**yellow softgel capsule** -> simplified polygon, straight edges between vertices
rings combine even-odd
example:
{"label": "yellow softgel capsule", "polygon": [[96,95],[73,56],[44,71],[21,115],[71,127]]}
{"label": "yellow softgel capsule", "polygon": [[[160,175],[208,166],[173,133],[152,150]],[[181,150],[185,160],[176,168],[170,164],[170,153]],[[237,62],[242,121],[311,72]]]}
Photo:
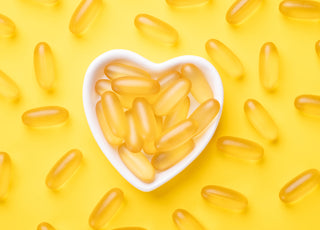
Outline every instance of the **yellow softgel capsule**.
{"label": "yellow softgel capsule", "polygon": [[104,69],[104,72],[107,77],[112,80],[120,77],[132,76],[133,77],[139,77],[150,78],[150,77],[149,73],[140,68],[138,68],[134,66],[121,63],[111,63],[107,65],[106,65]]}
{"label": "yellow softgel capsule", "polygon": [[213,94],[212,90],[203,73],[198,67],[193,64],[183,64],[181,68],[181,72],[182,76],[190,80],[191,82],[191,93],[196,100],[200,103],[201,103],[211,98],[213,98]]}
{"label": "yellow softgel capsule", "polygon": [[160,87],[159,83],[155,80],[153,80],[148,78],[134,77],[121,77],[119,78],[113,79],[111,82],[112,89],[116,92],[121,95],[139,95],[154,94],[160,91]]}
{"label": "yellow softgel capsule", "polygon": [[211,39],[207,41],[206,46],[206,50],[208,54],[215,64],[216,64],[229,76],[233,78],[237,79],[241,78],[244,74],[244,68],[241,62],[237,56],[225,45],[221,42],[215,39]]}
{"label": "yellow softgel capsule", "polygon": [[69,25],[69,29],[72,33],[76,35],[80,35],[84,33],[89,27],[92,23],[98,14],[103,4],[102,0],[81,0],[80,4],[78,5],[71,18]]}
{"label": "yellow softgel capsule", "polygon": [[318,40],[315,44],[315,49],[318,56],[320,57],[320,40]]}
{"label": "yellow softgel capsule", "polygon": [[81,163],[83,156],[82,158],[82,154],[79,150],[75,149],[71,149],[73,150],[68,151],[53,167],[48,174],[46,178],[46,183],[47,187],[53,190],[57,190],[58,189],[70,179],[75,172],[79,167]]}
{"label": "yellow softgel capsule", "polygon": [[117,212],[120,208],[122,205],[124,201],[124,196],[122,191],[118,188],[113,188],[105,194],[95,207],[91,214],[89,218],[89,225],[94,229],[100,229],[104,227]]}
{"label": "yellow softgel capsule", "polygon": [[181,121],[187,118],[190,106],[190,101],[189,97],[184,98],[186,99],[181,100],[173,110],[165,117],[164,122],[163,129],[167,129]]}
{"label": "yellow softgel capsule", "polygon": [[142,33],[151,38],[167,44],[172,45],[176,44],[179,36],[178,33],[173,27],[157,18],[150,15],[144,14],[140,14],[135,17],[134,25],[142,32]]}
{"label": "yellow softgel capsule", "polygon": [[16,28],[16,27],[12,20],[7,17],[4,15],[0,14],[0,37],[11,37],[15,34]]}
{"label": "yellow softgel capsule", "polygon": [[174,82],[161,93],[156,100],[153,105],[153,108],[156,115],[161,116],[166,115],[173,110],[176,105],[187,96],[190,91],[191,87],[191,81],[185,78],[180,78],[182,79],[179,79]]}
{"label": "yellow softgel capsule", "polygon": [[144,154],[140,152],[134,153],[129,150],[123,145],[121,145],[118,150],[120,157],[129,170],[138,178],[142,181],[146,183],[150,183],[154,181],[155,177],[155,171],[153,167],[149,161],[145,156]]}
{"label": "yellow softgel capsule", "polygon": [[0,95],[11,100],[15,101],[19,99],[20,97],[20,91],[17,85],[10,77],[0,70]]}
{"label": "yellow softgel capsule", "polygon": [[111,91],[112,90],[111,85],[111,81],[107,79],[100,79],[96,82],[95,86],[95,90],[97,94],[101,96],[104,92],[109,91]]}
{"label": "yellow softgel capsule", "polygon": [[279,8],[280,12],[284,15],[288,17],[299,19],[320,19],[320,4],[318,1],[298,0],[285,0],[280,3]]}
{"label": "yellow softgel capsule", "polygon": [[251,124],[256,130],[260,135],[269,140],[272,141],[276,140],[278,137],[278,128],[272,118],[262,105],[257,101],[253,99],[249,99],[245,102],[244,109],[245,113],[248,119]]}
{"label": "yellow softgel capsule", "polygon": [[53,87],[55,80],[55,69],[53,55],[50,47],[47,43],[43,42],[41,42],[36,45],[34,52],[34,65],[36,78],[40,87],[41,87],[46,90],[51,90]]}
{"label": "yellow softgel capsule", "polygon": [[138,128],[132,112],[133,111],[130,110],[126,111],[126,117],[128,122],[129,128],[128,132],[125,137],[125,145],[130,151],[134,152],[138,152],[142,149],[143,143],[143,141],[138,132]]}
{"label": "yellow softgel capsule", "polygon": [[190,140],[185,143],[177,148],[172,150],[158,153],[153,157],[151,163],[156,170],[163,171],[173,166],[179,162],[190,153],[193,149],[195,145],[193,140]]}
{"label": "yellow softgel capsule", "polygon": [[262,1],[263,0],[238,0],[233,3],[233,4],[229,9],[226,15],[226,19],[229,24],[238,24],[242,22],[255,12],[256,9],[261,5]]}
{"label": "yellow softgel capsule", "polygon": [[262,85],[265,89],[270,91],[275,90],[278,85],[279,77],[279,56],[277,48],[272,42],[266,42],[261,48],[260,52],[259,65],[259,69],[260,81]]}
{"label": "yellow softgel capsule", "polygon": [[238,212],[242,212],[246,209],[248,205],[248,201],[246,197],[240,193],[231,189],[219,186],[214,185],[210,185],[205,187],[204,187],[201,192],[202,197],[206,200],[215,205],[222,208]]}
{"label": "yellow softgel capsule", "polygon": [[251,141],[242,138],[227,136],[223,136],[225,137],[220,137],[217,141],[217,149],[225,153],[230,156],[244,160],[255,161],[261,160],[264,154],[264,150],[262,146],[255,142]]}
{"label": "yellow softgel capsule", "polygon": [[306,114],[317,116],[320,116],[320,96],[316,95],[301,95],[296,98],[294,103],[296,108],[302,112]]}
{"label": "yellow softgel capsule", "polygon": [[208,0],[166,0],[167,4],[175,7],[188,7],[200,5],[205,4],[210,1]]}
{"label": "yellow softgel capsule", "polygon": [[3,152],[0,152],[0,201],[5,199],[7,196],[9,188],[11,177],[11,161],[10,157],[7,153]]}
{"label": "yellow softgel capsule", "polygon": [[37,230],[55,230],[55,228],[50,224],[46,222],[44,222],[40,223],[37,227]]}
{"label": "yellow softgel capsule", "polygon": [[310,169],[303,172],[296,177],[294,178],[285,185],[281,190],[279,194],[280,199],[285,203],[289,203],[294,202],[300,199],[319,185],[320,175],[319,171],[315,169]]}
{"label": "yellow softgel capsule", "polygon": [[38,128],[52,126],[56,125],[61,124],[67,120],[69,116],[68,112],[65,108],[57,106],[46,106],[44,107],[40,107],[29,110],[25,112],[22,116],[22,120],[24,124],[30,127]]}
{"label": "yellow softgel capsule", "polygon": [[204,230],[205,228],[201,225],[199,221],[187,211],[183,209],[179,209],[175,210],[172,216],[173,220],[173,221],[179,230]]}

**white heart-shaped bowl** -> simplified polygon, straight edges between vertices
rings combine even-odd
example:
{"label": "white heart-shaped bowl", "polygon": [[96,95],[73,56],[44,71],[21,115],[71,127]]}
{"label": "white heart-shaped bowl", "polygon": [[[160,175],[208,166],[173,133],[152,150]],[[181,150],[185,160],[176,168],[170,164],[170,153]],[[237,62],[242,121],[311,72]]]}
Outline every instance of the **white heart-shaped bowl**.
{"label": "white heart-shaped bowl", "polygon": [[[118,49],[108,51],[94,59],[88,68],[85,76],[83,88],[83,98],[84,108],[88,123],[94,137],[100,148],[110,162],[119,173],[130,183],[139,190],[146,192],[152,191],[167,182],[178,174],[197,158],[209,142],[214,134],[219,122],[221,116],[223,104],[223,88],[220,76],[212,64],[203,58],[189,55],[177,57],[162,63],[154,63],[131,51]],[[155,180],[151,183],[145,183],[138,179],[124,164],[120,158],[116,149],[113,147],[106,141],[100,128],[96,113],[96,103],[100,100],[100,96],[95,91],[95,84],[98,79],[105,78],[104,71],[105,65],[112,62],[117,62],[128,63],[144,69],[151,73],[151,76],[169,69],[175,69],[180,70],[180,65],[187,63],[192,63],[201,69],[210,85],[213,91],[215,99],[219,101],[220,105],[220,110],[218,114],[206,130],[196,141],[195,147],[190,154],[189,154],[177,164],[165,171],[157,173]],[[197,103],[193,100],[191,100],[190,112],[195,109]]]}

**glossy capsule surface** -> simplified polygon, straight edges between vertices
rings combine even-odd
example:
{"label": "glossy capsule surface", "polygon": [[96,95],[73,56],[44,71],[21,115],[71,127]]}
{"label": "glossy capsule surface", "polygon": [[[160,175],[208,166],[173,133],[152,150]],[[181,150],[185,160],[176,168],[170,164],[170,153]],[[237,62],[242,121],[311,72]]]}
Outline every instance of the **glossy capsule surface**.
{"label": "glossy capsule surface", "polygon": [[58,189],[70,179],[75,172],[79,167],[81,163],[83,156],[82,158],[82,154],[79,150],[75,149],[71,149],[73,150],[68,151],[53,167],[48,174],[46,178],[46,184],[50,189],[54,190]]}
{"label": "glossy capsule surface", "polygon": [[80,4],[78,5],[71,18],[69,25],[69,29],[72,33],[76,35],[80,35],[84,33],[89,27],[92,23],[98,14],[103,4],[102,0],[81,0]]}
{"label": "glossy capsule surface", "polygon": [[133,111],[130,110],[126,111],[126,116],[128,123],[129,127],[128,132],[125,137],[125,146],[132,152],[139,152],[142,148],[143,144],[143,140],[140,135],[138,131],[138,128],[132,112]]}
{"label": "glossy capsule surface", "polygon": [[29,110],[25,112],[22,116],[22,120],[24,124],[30,127],[40,128],[43,127],[47,127],[56,125],[60,124],[64,122],[68,119],[69,115],[68,111],[65,108],[57,106],[44,106],[46,107],[41,107]]}
{"label": "glossy capsule surface", "polygon": [[5,199],[8,193],[11,177],[11,161],[10,157],[7,153],[3,152],[0,152],[0,201]]}
{"label": "glossy capsule surface", "polygon": [[237,79],[241,78],[244,74],[244,68],[241,62],[237,56],[225,45],[221,42],[215,39],[211,39],[207,41],[206,46],[206,50],[208,54],[215,64],[216,64],[229,76],[233,78]]}
{"label": "glossy capsule surface", "polygon": [[46,222],[44,222],[40,223],[37,227],[37,230],[55,230],[55,228],[50,224]]}
{"label": "glossy capsule surface", "polygon": [[212,204],[220,207],[226,209],[238,212],[244,211],[247,207],[248,205],[248,201],[246,197],[240,193],[231,189],[219,186],[214,185],[210,185],[205,187],[204,187],[201,192],[202,197],[206,200],[210,202]]}
{"label": "glossy capsule surface", "polygon": [[111,63],[107,65],[106,65],[104,69],[104,72],[107,77],[112,80],[112,79],[116,79],[116,78],[129,76],[134,77],[139,77],[150,78],[150,76],[147,72],[140,68],[138,68],[134,66],[121,63]]}
{"label": "glossy capsule surface", "polygon": [[183,120],[186,119],[189,111],[190,105],[190,101],[189,97],[184,98],[186,99],[181,100],[173,110],[165,117],[164,122],[163,128],[165,129],[169,128],[174,125]]}
{"label": "glossy capsule surface", "polygon": [[220,137],[217,141],[217,149],[225,153],[230,156],[244,160],[255,161],[261,160],[264,154],[264,150],[263,147],[255,142],[245,139],[241,138],[228,136],[223,136],[225,137]]}
{"label": "glossy capsule surface", "polygon": [[15,101],[19,99],[20,97],[20,91],[17,85],[10,77],[0,70],[0,95],[10,100]]}
{"label": "glossy capsule surface", "polygon": [[226,19],[229,24],[238,24],[242,22],[255,12],[256,9],[261,5],[262,1],[263,0],[238,0],[233,3],[233,4],[229,9],[226,15]]}
{"label": "glossy capsule surface", "polygon": [[294,178],[285,185],[281,190],[279,194],[280,199],[285,203],[289,203],[294,202],[300,199],[319,185],[320,175],[319,171],[315,169],[310,169],[303,172]]}
{"label": "glossy capsule surface", "polygon": [[145,156],[144,154],[140,152],[134,153],[130,151],[123,145],[121,145],[118,150],[120,157],[123,162],[132,173],[138,178],[142,181],[146,183],[150,183],[154,181],[155,177],[155,171],[153,167],[149,161]]}
{"label": "glossy capsule surface", "polygon": [[201,103],[211,98],[213,98],[213,94],[212,90],[203,73],[198,67],[193,64],[184,64],[181,68],[181,72],[182,76],[190,80],[191,82],[191,93],[196,100],[200,103]]}
{"label": "glossy capsule surface", "polygon": [[111,81],[107,79],[100,79],[96,82],[95,86],[95,90],[97,94],[101,96],[104,92],[109,91],[111,91],[112,90],[111,85]]}
{"label": "glossy capsule surface", "polygon": [[0,14],[0,37],[11,37],[15,34],[16,28],[16,27],[12,20],[7,17],[7,16]]}
{"label": "glossy capsule surface", "polygon": [[257,101],[253,99],[249,99],[245,102],[244,109],[245,113],[248,119],[251,124],[256,130],[260,135],[269,140],[272,141],[276,140],[278,137],[278,128],[272,118],[262,105]]}
{"label": "glossy capsule surface", "polygon": [[97,230],[103,228],[117,212],[120,208],[122,205],[124,201],[124,195],[122,191],[118,188],[113,188],[105,194],[95,207],[91,214],[89,218],[89,224],[92,228]]}
{"label": "glossy capsule surface", "polygon": [[112,89],[116,92],[121,95],[139,95],[154,94],[160,91],[160,87],[159,83],[155,80],[149,78],[133,77],[121,77],[113,80],[111,82]]}
{"label": "glossy capsule surface", "polygon": [[201,5],[206,3],[210,1],[208,0],[166,0],[167,4],[171,6],[178,7],[187,7]]}
{"label": "glossy capsule surface", "polygon": [[179,230],[203,230],[205,229],[198,220],[187,211],[183,209],[178,209],[176,210],[175,210],[172,216],[173,220],[173,221]]}
{"label": "glossy capsule surface", "polygon": [[300,111],[306,114],[316,116],[320,116],[320,96],[316,95],[301,95],[296,98],[294,103],[296,108]]}
{"label": "glossy capsule surface", "polygon": [[320,19],[320,4],[318,1],[300,0],[285,0],[280,3],[279,8],[280,12],[284,15],[288,17],[299,19]]}
{"label": "glossy capsule surface", "polygon": [[170,45],[174,45],[178,40],[179,36],[177,31],[171,26],[165,22],[157,18],[147,14],[140,14],[136,16],[134,23],[138,30],[140,30],[142,33],[151,38]]}
{"label": "glossy capsule surface", "polygon": [[51,90],[53,87],[55,80],[55,69],[53,55],[50,47],[47,43],[43,42],[41,42],[36,45],[34,52],[34,63],[35,73],[37,81],[41,88],[45,89],[46,90]]}
{"label": "glossy capsule surface", "polygon": [[276,89],[278,85],[279,77],[279,56],[277,48],[272,42],[266,42],[261,48],[260,52],[259,65],[259,69],[260,81],[263,87],[267,90],[271,91]]}

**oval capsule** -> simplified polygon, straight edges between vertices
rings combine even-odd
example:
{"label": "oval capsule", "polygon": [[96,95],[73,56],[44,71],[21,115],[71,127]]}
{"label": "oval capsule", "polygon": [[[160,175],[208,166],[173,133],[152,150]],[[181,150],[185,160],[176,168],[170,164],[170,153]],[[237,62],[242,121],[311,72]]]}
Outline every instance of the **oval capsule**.
{"label": "oval capsule", "polygon": [[167,4],[171,6],[178,7],[189,7],[194,6],[201,5],[205,4],[209,2],[209,0],[166,0]]}
{"label": "oval capsule", "polygon": [[171,127],[181,121],[187,118],[190,106],[190,101],[189,97],[184,98],[186,99],[181,100],[171,112],[165,117],[164,122],[163,129],[167,129]]}
{"label": "oval capsule", "polygon": [[15,34],[16,30],[16,26],[15,25],[11,19],[4,15],[0,14],[0,37],[11,37]]}
{"label": "oval capsule", "polygon": [[143,141],[139,134],[137,125],[132,112],[133,111],[129,110],[127,111],[126,112],[126,117],[128,122],[129,128],[128,132],[125,137],[125,146],[132,152],[138,152],[142,149],[143,143]]}
{"label": "oval capsule", "polygon": [[160,91],[160,87],[159,83],[155,80],[149,79],[150,78],[132,77],[120,77],[122,78],[117,78],[111,81],[111,85],[113,90],[119,94],[122,95],[139,95],[154,94]]}
{"label": "oval capsule", "polygon": [[124,196],[122,191],[118,188],[113,188],[105,194],[95,207],[91,214],[89,218],[89,224],[92,228],[97,230],[102,228],[105,226],[121,207],[124,201]]}
{"label": "oval capsule", "polygon": [[26,111],[22,116],[22,120],[25,125],[36,128],[47,127],[57,125],[63,123],[68,119],[69,115],[68,111],[65,108],[57,106],[46,106],[44,107],[40,107]]}
{"label": "oval capsule", "polygon": [[320,19],[320,3],[316,1],[302,0],[285,0],[280,3],[279,8],[280,12],[285,16],[298,19]]}
{"label": "oval capsule", "polygon": [[147,14],[140,14],[136,16],[134,23],[138,30],[140,30],[142,33],[151,38],[170,45],[173,45],[177,43],[179,37],[178,33],[173,27],[157,18]]}
{"label": "oval capsule", "polygon": [[205,229],[198,220],[187,211],[183,209],[178,209],[176,210],[175,210],[172,216],[173,220],[173,221],[179,230],[203,230]]}
{"label": "oval capsule", "polygon": [[104,72],[107,77],[112,80],[117,78],[129,76],[134,77],[139,77],[150,78],[150,77],[149,73],[140,68],[138,68],[134,66],[121,63],[111,63],[107,65],[106,65],[104,69]]}
{"label": "oval capsule", "polygon": [[37,230],[55,230],[55,229],[51,224],[44,222],[40,223],[37,227]]}
{"label": "oval capsule", "polygon": [[294,178],[285,185],[281,190],[279,194],[280,199],[285,203],[289,203],[294,202],[300,199],[319,185],[320,175],[319,171],[315,169],[310,169],[303,172]]}
{"label": "oval capsule", "polygon": [[17,85],[10,77],[0,70],[0,95],[8,99],[13,101],[17,101],[20,97],[20,91]]}
{"label": "oval capsule", "polygon": [[320,116],[320,96],[316,95],[301,95],[296,98],[294,103],[296,108],[300,111],[306,114],[316,116]]}
{"label": "oval capsule", "polygon": [[226,15],[226,19],[229,24],[237,24],[241,23],[256,11],[257,8],[261,5],[262,1],[263,0],[238,0],[233,3],[233,4],[229,9]]}
{"label": "oval capsule", "polygon": [[104,92],[109,91],[111,91],[112,90],[111,85],[111,81],[107,79],[100,79],[96,82],[95,86],[95,90],[97,94],[101,96]]}
{"label": "oval capsule", "polygon": [[215,39],[211,39],[207,41],[206,46],[206,50],[208,54],[215,64],[216,64],[229,76],[233,78],[237,79],[241,78],[244,74],[244,68],[241,62],[237,56],[225,45],[221,42]]}
{"label": "oval capsule", "polygon": [[257,101],[253,99],[249,99],[245,102],[244,109],[245,113],[250,123],[256,130],[260,135],[267,139],[271,141],[275,141],[278,137],[278,128],[272,118],[262,105]]}
{"label": "oval capsule", "polygon": [[83,156],[82,158],[82,154],[79,150],[75,149],[73,149],[69,151],[55,164],[46,177],[46,183],[47,187],[53,190],[57,190],[58,189],[70,179],[75,172],[79,167],[81,163]]}
{"label": "oval capsule", "polygon": [[7,153],[3,152],[0,152],[0,201],[5,199],[7,196],[9,189],[11,177],[11,161],[10,157]]}
{"label": "oval capsule", "polygon": [[69,29],[72,33],[76,35],[80,35],[84,33],[89,27],[91,25],[98,14],[103,4],[102,0],[81,0],[80,4],[78,5],[71,18],[69,25]]}
{"label": "oval capsule", "polygon": [[318,40],[315,44],[315,49],[318,56],[319,58],[320,56],[320,40]]}

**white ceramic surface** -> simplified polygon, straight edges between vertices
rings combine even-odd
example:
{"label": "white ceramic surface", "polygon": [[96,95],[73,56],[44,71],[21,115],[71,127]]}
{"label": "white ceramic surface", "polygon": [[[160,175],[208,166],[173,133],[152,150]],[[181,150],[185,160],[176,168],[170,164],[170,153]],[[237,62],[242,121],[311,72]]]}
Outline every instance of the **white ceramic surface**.
{"label": "white ceramic surface", "polygon": [[[83,100],[86,117],[94,137],[100,148],[109,161],[124,178],[135,187],[140,190],[146,192],[152,191],[167,182],[178,174],[196,159],[210,141],[215,132],[221,117],[223,102],[223,86],[219,74],[210,62],[201,57],[188,55],[177,57],[161,63],[154,63],[131,51],[125,50],[110,50],[97,57],[90,65],[87,70],[84,81],[83,90]],[[156,178],[153,182],[148,184],[143,182],[133,175],[123,163],[120,158],[116,149],[109,145],[105,139],[101,130],[97,119],[95,107],[100,98],[95,91],[95,84],[98,79],[105,78],[103,71],[106,64],[115,61],[126,63],[140,67],[151,73],[151,76],[169,69],[175,69],[179,70],[181,65],[185,63],[193,63],[202,70],[214,93],[214,98],[220,102],[221,107],[219,113],[207,129],[196,141],[196,145],[192,152],[177,164],[164,172],[157,173]],[[191,111],[195,109],[196,105],[195,100],[191,100]]]}

